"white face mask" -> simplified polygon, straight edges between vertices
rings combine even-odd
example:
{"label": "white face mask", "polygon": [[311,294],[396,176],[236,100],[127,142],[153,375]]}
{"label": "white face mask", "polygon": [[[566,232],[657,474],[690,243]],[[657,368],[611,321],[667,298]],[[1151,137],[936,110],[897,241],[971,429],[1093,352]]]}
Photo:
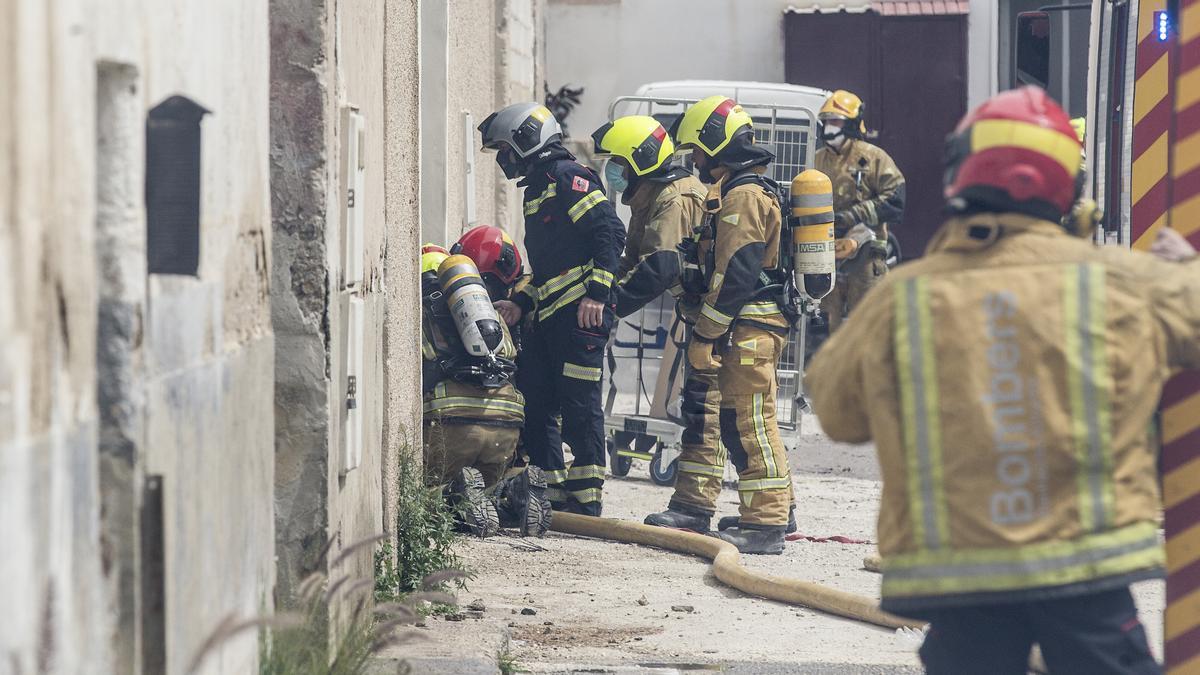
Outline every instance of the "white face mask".
{"label": "white face mask", "polygon": [[824,139],[825,144],[836,151],[841,149],[846,140],[846,136],[843,134],[839,134],[831,139]]}

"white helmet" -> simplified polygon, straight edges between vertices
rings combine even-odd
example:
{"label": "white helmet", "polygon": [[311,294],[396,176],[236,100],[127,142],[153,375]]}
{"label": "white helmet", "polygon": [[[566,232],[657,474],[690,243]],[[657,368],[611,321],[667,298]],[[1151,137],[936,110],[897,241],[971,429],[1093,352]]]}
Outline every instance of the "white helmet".
{"label": "white helmet", "polygon": [[[486,118],[478,127],[482,135],[483,150],[500,152],[501,156],[496,159],[509,178],[515,178],[520,172],[520,165],[527,164],[527,160],[550,144],[562,139],[562,128],[548,108],[541,104],[530,102],[510,105]],[[506,150],[510,150],[515,157],[505,158]]]}

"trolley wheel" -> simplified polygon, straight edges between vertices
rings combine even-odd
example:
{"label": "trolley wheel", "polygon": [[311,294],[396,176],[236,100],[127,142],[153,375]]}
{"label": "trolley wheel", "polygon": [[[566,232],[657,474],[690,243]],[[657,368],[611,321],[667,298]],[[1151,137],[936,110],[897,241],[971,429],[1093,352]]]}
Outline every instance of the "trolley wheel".
{"label": "trolley wheel", "polygon": [[655,453],[650,464],[650,475],[652,480],[656,485],[665,486],[673,486],[677,477],[678,469],[678,456],[674,457],[664,468],[663,463],[663,453],[660,448],[660,451]]}
{"label": "trolley wheel", "polygon": [[632,463],[632,457],[618,455],[618,451],[622,449],[628,449],[628,446],[620,447],[616,442],[613,436],[608,436],[606,442],[609,455],[611,472],[613,476],[620,477],[624,477],[628,475],[631,469]]}

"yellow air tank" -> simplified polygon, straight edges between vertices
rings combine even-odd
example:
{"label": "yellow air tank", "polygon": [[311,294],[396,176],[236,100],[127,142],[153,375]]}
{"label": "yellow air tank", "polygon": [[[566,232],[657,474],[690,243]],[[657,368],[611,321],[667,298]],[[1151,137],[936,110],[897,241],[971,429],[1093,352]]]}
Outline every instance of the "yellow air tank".
{"label": "yellow air tank", "polygon": [[493,356],[501,344],[504,336],[500,320],[474,262],[466,255],[450,255],[438,267],[439,281],[460,337],[468,354],[478,357]]}
{"label": "yellow air tank", "polygon": [[836,273],[834,225],[834,212],[832,204],[832,182],[824,173],[814,169],[807,169],[792,179],[790,192],[791,206],[788,226],[792,229],[794,282],[799,290],[813,300],[819,300],[829,294],[834,285]]}

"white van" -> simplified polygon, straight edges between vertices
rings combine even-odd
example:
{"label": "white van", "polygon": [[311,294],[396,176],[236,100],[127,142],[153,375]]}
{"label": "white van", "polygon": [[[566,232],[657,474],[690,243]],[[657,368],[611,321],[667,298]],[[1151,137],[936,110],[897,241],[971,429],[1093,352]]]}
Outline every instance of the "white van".
{"label": "white van", "polygon": [[[615,475],[626,475],[632,458],[651,459],[651,478],[658,484],[670,484],[674,480],[679,437],[678,392],[682,378],[682,354],[672,342],[671,334],[679,332],[671,299],[667,295],[619,323],[610,349],[606,425],[610,434],[611,468]],[[633,94],[616,98],[609,107],[609,119],[632,114],[651,115],[669,129],[690,103],[714,95],[725,95],[737,101],[754,119],[756,139],[776,153],[770,176],[786,188],[796,174],[811,166],[816,149],[813,131],[817,126],[817,112],[831,92],[821,89],[790,84],[709,80],[686,80],[645,84]],[[800,363],[804,347],[791,339],[780,361],[777,412],[781,428],[798,428],[800,415]],[[618,202],[618,214],[628,223],[629,209]]]}

